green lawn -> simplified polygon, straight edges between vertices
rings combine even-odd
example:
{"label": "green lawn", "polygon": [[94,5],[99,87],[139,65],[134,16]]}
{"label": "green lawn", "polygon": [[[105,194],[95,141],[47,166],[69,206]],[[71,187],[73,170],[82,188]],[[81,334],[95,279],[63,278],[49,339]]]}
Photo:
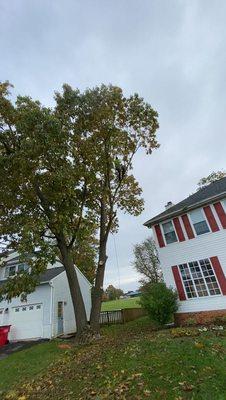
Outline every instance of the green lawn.
{"label": "green lawn", "polygon": [[35,345],[32,347],[18,352],[11,355],[7,358],[0,361],[0,391],[10,389],[16,382],[16,380],[21,381],[27,381],[37,374],[43,371],[53,362],[65,352],[60,349],[57,346],[58,341],[52,341]]}
{"label": "green lawn", "polygon": [[[11,379],[13,390],[10,397],[3,396],[2,399],[33,400],[75,400],[104,400],[140,400],[144,399],[163,400],[226,400],[226,336],[218,336],[213,332],[200,333],[195,329],[190,329],[185,332],[190,336],[175,337],[171,330],[153,331],[147,317],[145,317],[124,325],[106,327],[102,329],[103,339],[92,345],[68,349],[58,349],[58,342],[46,343],[16,354],[0,362],[1,389],[8,388]],[[11,373],[9,380],[6,370]],[[21,385],[22,381],[26,381],[26,385]],[[49,368],[45,367],[50,363]]]}
{"label": "green lawn", "polygon": [[105,302],[102,303],[102,311],[108,311],[120,309],[129,308],[136,308],[140,307],[139,302],[139,297],[135,297],[135,298],[122,299],[109,301]]}

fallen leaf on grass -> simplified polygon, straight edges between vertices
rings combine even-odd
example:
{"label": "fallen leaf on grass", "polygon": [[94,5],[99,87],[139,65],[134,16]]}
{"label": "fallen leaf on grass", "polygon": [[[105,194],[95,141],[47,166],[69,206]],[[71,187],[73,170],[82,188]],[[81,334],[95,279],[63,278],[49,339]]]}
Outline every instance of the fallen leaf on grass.
{"label": "fallen leaf on grass", "polygon": [[18,392],[14,391],[10,391],[10,393],[9,391],[5,397],[6,400],[16,399],[18,396]]}
{"label": "fallen leaf on grass", "polygon": [[195,342],[195,347],[199,349],[200,349],[204,348],[204,344],[201,342]]}
{"label": "fallen leaf on grass", "polygon": [[187,391],[192,391],[194,389],[194,385],[190,384],[186,382],[179,382],[179,386],[180,385],[182,390]]}

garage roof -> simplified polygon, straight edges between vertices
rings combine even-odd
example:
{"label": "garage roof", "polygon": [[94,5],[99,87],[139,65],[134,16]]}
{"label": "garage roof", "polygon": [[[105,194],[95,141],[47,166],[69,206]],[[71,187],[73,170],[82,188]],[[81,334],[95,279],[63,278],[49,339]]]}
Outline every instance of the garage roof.
{"label": "garage roof", "polygon": [[[60,274],[65,270],[64,267],[53,267],[55,268],[50,268],[46,270],[43,274],[40,275],[40,284],[47,283],[49,282],[54,278]],[[6,280],[0,280],[0,286],[3,285]]]}

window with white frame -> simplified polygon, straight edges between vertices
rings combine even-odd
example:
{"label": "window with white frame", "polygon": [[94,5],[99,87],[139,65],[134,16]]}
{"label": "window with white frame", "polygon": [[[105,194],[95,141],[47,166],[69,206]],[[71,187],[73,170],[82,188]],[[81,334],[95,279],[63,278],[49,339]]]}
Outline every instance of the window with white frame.
{"label": "window with white frame", "polygon": [[222,200],[222,203],[225,211],[226,213],[226,199]]}
{"label": "window with white frame", "polygon": [[23,273],[23,272],[28,270],[29,266],[28,265],[24,263],[19,263],[21,264],[17,264],[11,265],[6,267],[5,272],[5,278],[11,277],[16,275],[17,274]]}
{"label": "window with white frame", "polygon": [[177,242],[177,238],[174,226],[171,220],[168,222],[162,224],[163,231],[165,238],[167,244],[174,243],[172,242]]}
{"label": "window with white frame", "polygon": [[195,210],[190,213],[190,217],[194,227],[196,234],[199,235],[209,232],[210,232],[206,219],[202,210],[203,209],[197,209],[199,210]]}
{"label": "window with white frame", "polygon": [[191,262],[179,265],[179,268],[185,289],[187,298],[191,298],[209,296],[217,295],[221,294],[217,280],[213,269],[209,259],[203,259],[203,260]]}

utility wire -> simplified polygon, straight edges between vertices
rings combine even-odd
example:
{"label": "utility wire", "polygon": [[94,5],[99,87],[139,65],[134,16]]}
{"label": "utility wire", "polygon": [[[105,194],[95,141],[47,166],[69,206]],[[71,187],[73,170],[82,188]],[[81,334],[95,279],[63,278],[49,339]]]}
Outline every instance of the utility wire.
{"label": "utility wire", "polygon": [[121,289],[120,276],[119,264],[118,259],[118,255],[117,251],[116,242],[115,235],[113,235],[114,242],[115,254],[116,258],[116,262],[118,273],[118,279],[119,285],[119,289]]}

